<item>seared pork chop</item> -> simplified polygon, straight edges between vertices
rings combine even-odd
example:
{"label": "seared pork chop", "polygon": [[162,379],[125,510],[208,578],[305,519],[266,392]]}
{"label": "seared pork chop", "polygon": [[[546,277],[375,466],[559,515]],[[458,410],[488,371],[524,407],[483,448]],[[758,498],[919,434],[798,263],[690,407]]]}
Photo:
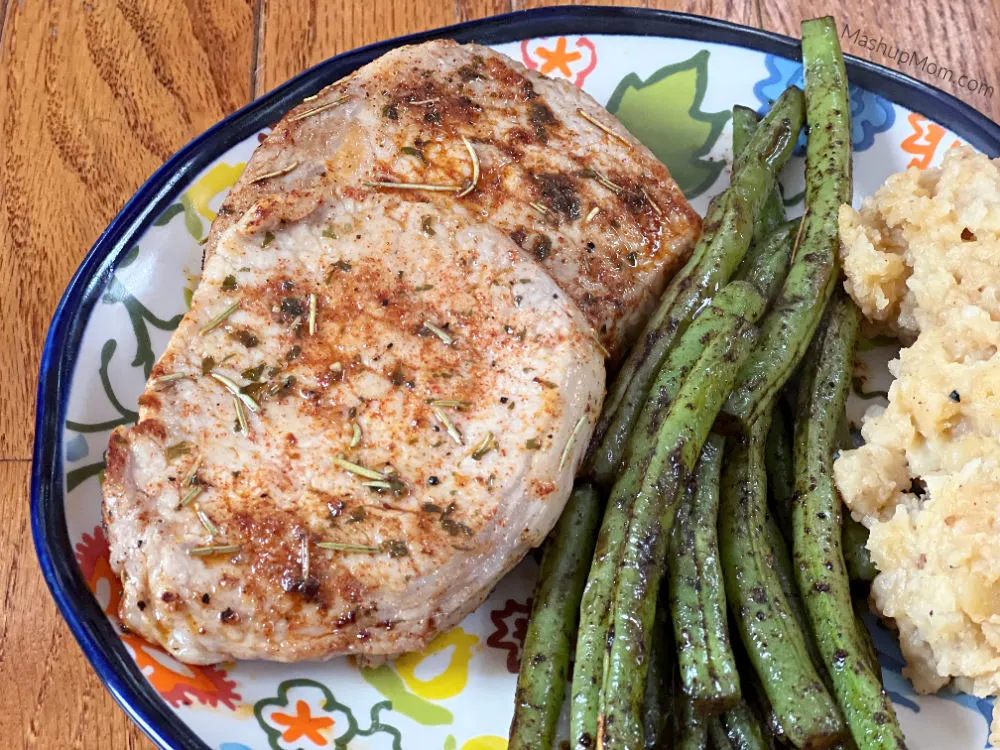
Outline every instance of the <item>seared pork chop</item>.
{"label": "seared pork chop", "polygon": [[674,269],[684,260],[700,232],[700,221],[663,165],[599,104],[573,85],[538,74],[485,47],[437,41],[392,51],[293,109],[280,121],[256,152],[223,206],[206,246],[206,259],[213,255],[218,237],[262,196],[300,191],[330,184],[359,186],[366,182],[402,182],[455,187],[449,192],[386,187],[403,199],[463,206],[492,223],[540,262],[560,287],[578,304],[614,361],[621,356]]}
{"label": "seared pork chop", "polygon": [[[545,537],[561,511],[600,406],[604,383],[603,356],[582,313],[539,264],[504,233],[483,222],[479,197],[469,203],[471,211],[392,192],[324,184],[262,196],[240,217],[217,229],[194,300],[141,396],[139,424],[115,430],[108,448],[104,510],[113,567],[124,585],[121,622],[187,663],[212,663],[235,658],[312,659],[344,654],[393,655],[418,649],[479,605],[499,578]],[[422,179],[458,179],[455,172],[435,168]],[[623,233],[657,223],[643,213]],[[554,238],[570,221],[561,215],[548,229]]]}

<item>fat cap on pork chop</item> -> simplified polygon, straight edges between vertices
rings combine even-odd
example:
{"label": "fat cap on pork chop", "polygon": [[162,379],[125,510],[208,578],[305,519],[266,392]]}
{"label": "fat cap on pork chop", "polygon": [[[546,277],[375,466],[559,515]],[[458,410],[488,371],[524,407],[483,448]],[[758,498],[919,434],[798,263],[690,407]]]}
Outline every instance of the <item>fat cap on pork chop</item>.
{"label": "fat cap on pork chop", "polygon": [[498,580],[547,534],[562,510],[604,394],[603,357],[581,312],[549,276],[508,237],[461,207],[419,202],[381,191],[324,188],[262,197],[245,215],[218,232],[191,305],[142,394],[137,426],[114,430],[108,449],[103,511],[114,570],[123,581],[122,623],[187,663],[213,663],[234,658],[319,659],[342,654],[391,655],[417,650],[479,605]]}
{"label": "fat cap on pork chop", "polygon": [[357,186],[377,180],[470,188],[473,169],[469,148],[474,149],[481,174],[468,194],[387,188],[404,200],[431,201],[444,205],[459,204],[496,226],[536,259],[581,309],[614,362],[620,359],[676,267],[684,261],[700,232],[700,220],[664,166],[594,99],[568,82],[547,78],[486,47],[443,40],[393,50],[290,111],[263,141],[225,202],[206,245],[206,259],[211,257],[219,234],[262,196],[332,184]]}

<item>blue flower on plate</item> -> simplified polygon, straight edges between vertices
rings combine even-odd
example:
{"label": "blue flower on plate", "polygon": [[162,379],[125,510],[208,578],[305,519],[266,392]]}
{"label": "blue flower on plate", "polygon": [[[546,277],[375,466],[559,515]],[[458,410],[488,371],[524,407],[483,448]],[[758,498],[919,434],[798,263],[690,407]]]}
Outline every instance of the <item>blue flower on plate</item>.
{"label": "blue flower on plate", "polygon": [[[896,115],[894,105],[884,98],[852,84],[849,88],[852,122],[852,142],[855,153],[863,151],[873,146],[876,134],[889,130],[893,125]],[[758,112],[762,114],[767,112],[771,104],[790,85],[804,86],[803,64],[767,53],[765,60],[768,76],[755,84],[753,90],[759,103]],[[795,153],[801,156],[805,154],[805,135],[801,134]]]}

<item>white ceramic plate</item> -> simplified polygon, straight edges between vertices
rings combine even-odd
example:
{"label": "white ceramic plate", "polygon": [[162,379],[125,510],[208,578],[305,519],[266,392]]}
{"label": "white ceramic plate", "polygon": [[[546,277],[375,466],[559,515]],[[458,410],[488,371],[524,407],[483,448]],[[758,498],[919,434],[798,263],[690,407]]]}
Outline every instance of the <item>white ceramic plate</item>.
{"label": "white ceramic plate", "polygon": [[[541,72],[569,79],[605,104],[666,163],[699,212],[727,183],[731,157],[730,108],[738,103],[762,110],[789,84],[802,83],[797,41],[706,19],[634,9],[554,8],[490,19],[357,50],[322,64],[241,111],[189,145],[151,178],[97,243],[71,283],[52,323],[40,375],[33,489],[33,524],[40,561],[58,604],[95,669],[124,707],[162,747],[229,750],[343,748],[494,750],[505,749],[515,678],[536,568],[531,558],[502,581],[480,609],[425,650],[374,670],[359,670],[351,659],[290,665],[247,662],[210,667],[184,667],[158,648],[120,630],[114,618],[119,586],[109,569],[107,545],[100,524],[100,472],[110,429],[136,419],[136,400],[154,362],[186,308],[199,276],[202,240],[229,186],[235,181],[268,125],[299,100],[396,45],[443,36],[484,42]],[[955,99],[908,78],[860,61],[850,60],[856,201],[873,192],[889,175],[912,165],[931,166],[956,142],[966,142],[994,156],[1000,151],[1000,128]],[[872,623],[887,685],[913,750],[980,750],[987,736],[992,703],[960,695],[917,696],[900,674],[902,657],[892,636]],[[801,212],[803,161],[800,154],[786,168],[782,181],[790,216]],[[862,387],[867,392],[887,390],[890,350],[868,350],[870,379]],[[856,393],[850,407],[855,420],[868,402]]]}

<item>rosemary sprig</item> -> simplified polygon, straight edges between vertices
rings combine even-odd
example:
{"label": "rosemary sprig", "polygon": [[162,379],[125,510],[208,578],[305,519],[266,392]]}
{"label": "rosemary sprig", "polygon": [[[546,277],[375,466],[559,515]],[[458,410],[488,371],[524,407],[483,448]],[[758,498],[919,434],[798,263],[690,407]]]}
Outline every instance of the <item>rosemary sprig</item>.
{"label": "rosemary sprig", "polygon": [[448,435],[460,446],[464,446],[464,441],[461,433],[444,411],[437,407],[431,407],[435,416],[445,428]]}
{"label": "rosemary sprig", "polygon": [[260,408],[258,403],[251,397],[247,394],[242,392],[239,386],[232,380],[226,376],[214,371],[208,374],[218,382],[219,382],[254,413],[258,413]]}
{"label": "rosemary sprig", "polygon": [[464,135],[460,137],[469,154],[472,162],[472,174],[470,183],[466,188],[456,194],[456,197],[461,198],[471,193],[476,188],[480,175],[480,163],[478,157],[474,148],[470,142]]}
{"label": "rosemary sprig", "polygon": [[319,542],[315,545],[320,548],[334,551],[364,553],[374,554],[380,552],[380,547],[367,545],[339,543],[331,542]]}
{"label": "rosemary sprig", "polygon": [[449,399],[435,399],[428,401],[429,405],[437,407],[450,408],[461,410],[471,407],[472,403],[468,401]]}
{"label": "rosemary sprig", "polygon": [[214,329],[230,316],[242,303],[242,297],[234,302],[217,315],[210,320],[199,330],[199,334],[203,335]]}
{"label": "rosemary sprig", "polygon": [[310,293],[309,298],[308,325],[308,331],[309,335],[315,335],[316,325],[317,298],[315,293]]}
{"label": "rosemary sprig", "polygon": [[421,183],[417,183],[386,181],[366,181],[361,184],[366,187],[370,187],[394,189],[399,189],[422,190],[444,192],[458,192],[462,190],[462,186],[448,185],[440,185]]}
{"label": "rosemary sprig", "polygon": [[380,489],[393,489],[393,484],[387,481],[381,480],[373,480],[366,482],[361,482],[362,486],[371,488]]}
{"label": "rosemary sprig", "polygon": [[[347,95],[343,95],[334,100],[303,111],[290,118],[288,122],[297,122],[317,114],[324,111],[340,105],[347,101],[349,97]],[[303,100],[304,102],[309,100]]]}
{"label": "rosemary sprig", "polygon": [[249,436],[249,427],[243,405],[240,399],[234,395],[233,397],[233,401],[237,422],[240,428],[241,433],[245,436]]}
{"label": "rosemary sprig", "polygon": [[612,181],[597,169],[591,168],[594,174],[595,181],[619,195],[623,189],[622,186]]}
{"label": "rosemary sprig", "polygon": [[544,205],[538,202],[529,202],[528,205],[533,209],[544,216],[548,217],[549,213],[549,209]]}
{"label": "rosemary sprig", "polygon": [[385,480],[386,476],[382,473],[365,467],[347,460],[340,457],[335,457],[331,459],[333,463],[348,472],[356,475],[375,480]]}
{"label": "rosemary sprig", "polygon": [[651,197],[648,193],[644,186],[643,188],[642,186],[641,191],[646,200],[650,205],[658,216],[663,216],[663,211],[659,206]]}
{"label": "rosemary sprig", "polygon": [[181,486],[184,487],[191,483],[201,465],[204,456],[198,455],[190,468],[182,480]]}
{"label": "rosemary sprig", "polygon": [[254,178],[250,181],[250,184],[255,184],[276,177],[284,176],[297,168],[301,163],[297,160],[286,166],[258,176]]}
{"label": "rosemary sprig", "polygon": [[585,417],[581,416],[578,420],[573,429],[562,453],[558,469],[560,471],[563,469],[565,464],[569,457],[572,448],[580,430],[585,422]]}
{"label": "rosemary sprig", "polygon": [[349,446],[352,449],[356,447],[360,444],[362,437],[362,432],[360,427],[356,422],[352,424],[352,428],[353,432],[351,440]]}
{"label": "rosemary sprig", "polygon": [[424,105],[434,103],[440,100],[440,96],[417,101],[411,101],[407,103],[410,105]]}
{"label": "rosemary sprig", "polygon": [[193,548],[188,550],[189,556],[205,556],[218,555],[238,552],[241,548],[241,544],[232,544],[228,545],[216,545]]}
{"label": "rosemary sprig", "polygon": [[454,343],[454,339],[443,329],[425,320],[423,327],[435,335],[445,344],[450,346]]}
{"label": "rosemary sprig", "polygon": [[597,216],[601,209],[597,206],[594,206],[588,213],[585,219],[585,223],[588,224]]}
{"label": "rosemary sprig", "polygon": [[196,486],[189,490],[181,500],[177,508],[181,508],[187,505],[200,495],[201,495],[204,490],[201,486]]}
{"label": "rosemary sprig", "polygon": [[158,390],[165,386],[182,379],[190,377],[189,375],[180,373],[170,373],[152,379],[148,382],[148,386],[154,390]]}
{"label": "rosemary sprig", "polygon": [[212,538],[218,535],[219,531],[218,528],[201,508],[199,503],[195,502],[194,507],[195,512],[199,520]]}
{"label": "rosemary sprig", "polygon": [[589,331],[591,337],[604,357],[606,359],[610,357],[610,354],[606,348],[600,340],[596,332],[592,327]]}
{"label": "rosemary sprig", "polygon": [[493,431],[489,431],[484,437],[475,447],[471,455],[473,459],[478,461],[483,459],[487,455],[498,447]]}
{"label": "rosemary sprig", "polygon": [[582,108],[577,108],[577,114],[608,135],[622,143],[631,150],[632,146],[628,140],[622,136],[616,133],[607,126],[585,112]]}

